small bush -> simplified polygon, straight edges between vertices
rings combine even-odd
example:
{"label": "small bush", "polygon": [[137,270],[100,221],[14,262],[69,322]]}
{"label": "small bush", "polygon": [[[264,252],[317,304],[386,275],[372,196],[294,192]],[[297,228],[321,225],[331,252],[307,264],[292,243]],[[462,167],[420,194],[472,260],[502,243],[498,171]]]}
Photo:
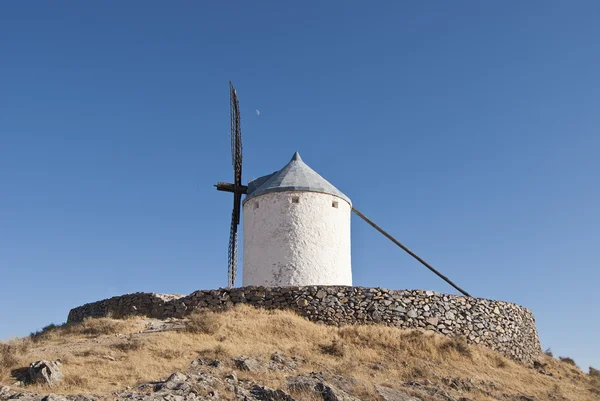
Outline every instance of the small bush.
{"label": "small bush", "polygon": [[92,336],[107,335],[119,333],[126,329],[127,325],[124,321],[113,320],[108,318],[93,318],[91,319],[86,319],[78,326],[73,326],[73,331],[79,331],[85,335]]}
{"label": "small bush", "polygon": [[598,370],[590,366],[589,369],[589,375],[593,377],[599,378],[600,380],[600,370]]}
{"label": "small bush", "polygon": [[576,363],[572,358],[568,357],[559,357],[559,360],[570,365],[575,366],[576,366]]}
{"label": "small bush", "polygon": [[112,347],[120,351],[124,352],[128,352],[137,350],[141,349],[144,345],[143,342],[139,339],[135,338],[131,338],[126,341],[119,343],[113,344]]}
{"label": "small bush", "polygon": [[219,344],[214,348],[213,353],[216,358],[225,358],[227,355],[228,357],[228,352],[226,348],[223,346]]}
{"label": "small bush", "polygon": [[18,355],[17,357],[18,350],[15,346],[10,344],[0,343],[0,372],[8,371],[15,367],[19,362]]}
{"label": "small bush", "polygon": [[415,366],[414,366],[411,371],[410,373],[411,377],[417,379],[427,377],[427,369],[426,371],[423,367]]}
{"label": "small bush", "polygon": [[75,375],[68,375],[70,376],[66,376],[63,380],[64,385],[68,388],[77,389],[86,388],[89,384],[89,380],[86,378],[81,376]]}
{"label": "small bush", "polygon": [[35,332],[32,332],[29,337],[32,341],[37,342],[47,338],[49,334],[63,327],[52,323],[44,327],[40,330]]}
{"label": "small bush", "polygon": [[156,356],[162,359],[170,360],[183,358],[184,354],[185,355],[183,351],[179,350],[171,349],[167,349],[163,350],[157,350],[155,353]]}
{"label": "small bush", "polygon": [[466,357],[471,358],[472,356],[472,352],[469,346],[465,337],[463,336],[458,336],[441,343],[440,350],[444,352],[455,351],[459,354]]}
{"label": "small bush", "polygon": [[220,322],[218,316],[214,312],[206,311],[191,314],[185,324],[186,331],[197,334],[206,334],[211,335],[215,334],[218,330],[220,326]]}
{"label": "small bush", "polygon": [[506,359],[500,356],[496,355],[495,358],[496,367],[500,368],[504,368],[507,367]]}
{"label": "small bush", "polygon": [[322,345],[320,347],[322,353],[338,357],[342,357],[345,355],[346,351],[344,345],[337,341],[338,340],[333,340],[330,344]]}
{"label": "small bush", "polygon": [[547,348],[549,349],[546,349],[544,353],[548,356],[550,357],[554,357],[553,352],[552,354],[551,348]]}

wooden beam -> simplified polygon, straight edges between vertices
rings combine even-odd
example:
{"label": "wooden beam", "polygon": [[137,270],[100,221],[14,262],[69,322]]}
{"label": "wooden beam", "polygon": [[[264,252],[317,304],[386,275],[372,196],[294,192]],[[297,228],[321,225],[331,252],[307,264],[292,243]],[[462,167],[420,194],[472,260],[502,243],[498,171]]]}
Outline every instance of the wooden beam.
{"label": "wooden beam", "polygon": [[471,297],[467,292],[463,290],[451,281],[445,276],[439,272],[435,269],[413,252],[381,228],[360,212],[356,209],[352,208],[352,211],[373,227],[382,234],[398,246],[416,259],[422,264],[441,278],[453,287],[466,296]]}
{"label": "wooden beam", "polygon": [[218,182],[215,186],[217,190],[222,191],[235,193],[240,194],[247,194],[248,187],[242,185],[235,187],[234,184],[222,182]]}

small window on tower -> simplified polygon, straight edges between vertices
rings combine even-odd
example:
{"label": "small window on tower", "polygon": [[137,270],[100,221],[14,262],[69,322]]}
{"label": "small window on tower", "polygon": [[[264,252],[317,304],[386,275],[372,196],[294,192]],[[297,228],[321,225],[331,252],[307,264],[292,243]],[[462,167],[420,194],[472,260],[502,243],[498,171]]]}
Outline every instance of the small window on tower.
{"label": "small window on tower", "polygon": [[334,201],[336,200],[332,201],[332,207],[334,208],[338,208],[338,201]]}
{"label": "small window on tower", "polygon": [[299,196],[293,196],[292,199],[292,203],[299,203]]}
{"label": "small window on tower", "polygon": [[257,200],[254,205],[254,209],[258,209],[259,207],[259,203]]}

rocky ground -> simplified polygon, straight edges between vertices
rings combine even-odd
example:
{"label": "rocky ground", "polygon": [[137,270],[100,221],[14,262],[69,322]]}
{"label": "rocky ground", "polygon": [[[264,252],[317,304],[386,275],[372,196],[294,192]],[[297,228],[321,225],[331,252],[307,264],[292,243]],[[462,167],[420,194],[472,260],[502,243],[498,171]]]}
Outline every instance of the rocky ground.
{"label": "rocky ground", "polygon": [[[279,354],[273,354],[271,359],[267,364],[252,358],[241,357],[232,360],[233,369],[228,368],[218,359],[195,359],[186,371],[174,373],[164,380],[144,383],[124,390],[101,396],[88,394],[58,395],[52,393],[43,395],[15,390],[4,386],[0,391],[0,400],[41,401],[63,401],[136,400],[142,401],[159,400],[178,401],[221,400],[277,401],[312,400],[337,401],[357,401],[371,398],[360,394],[363,387],[356,379],[326,372],[296,373],[297,361]],[[389,401],[416,401],[420,400],[445,401],[465,401],[472,400],[469,395],[485,394],[493,395],[492,390],[499,390],[494,382],[484,382],[448,377],[443,379],[441,385],[428,380],[400,382],[393,388],[381,385],[375,385],[376,393],[380,400]],[[238,377],[245,372],[262,373],[270,370],[288,372],[284,388],[270,388],[257,381]],[[530,394],[502,394],[497,400],[516,401],[527,401],[537,399]]]}
{"label": "rocky ground", "polygon": [[265,311],[244,307],[222,313],[206,314],[184,320],[139,319],[126,321],[98,319],[71,326],[53,327],[31,337],[0,346],[0,400],[45,401],[161,400],[178,401],[196,400],[335,401],[375,400],[380,401],[461,401],[600,400],[600,374],[591,368],[589,375],[582,372],[574,365],[542,354],[531,367],[515,363],[488,349],[450,341],[442,336],[376,326],[337,328],[319,325],[287,312]]}

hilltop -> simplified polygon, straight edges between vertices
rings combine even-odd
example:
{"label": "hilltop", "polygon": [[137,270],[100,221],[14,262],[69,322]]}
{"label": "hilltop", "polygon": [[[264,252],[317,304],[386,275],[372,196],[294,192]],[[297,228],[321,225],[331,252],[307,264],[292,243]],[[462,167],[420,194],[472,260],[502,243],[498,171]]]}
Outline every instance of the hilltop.
{"label": "hilltop", "polygon": [[[594,369],[587,375],[568,360],[560,361],[542,353],[534,367],[519,364],[492,350],[423,330],[405,330],[377,325],[329,326],[313,323],[289,311],[256,309],[245,304],[221,312],[205,311],[180,319],[161,320],[138,317],[124,319],[98,318],[57,326],[52,325],[30,336],[0,344],[0,400],[58,400],[64,398],[71,400],[111,399],[228,400],[464,400],[600,400],[600,375]],[[17,383],[29,364],[37,360],[58,361],[63,378],[54,386]]]}

